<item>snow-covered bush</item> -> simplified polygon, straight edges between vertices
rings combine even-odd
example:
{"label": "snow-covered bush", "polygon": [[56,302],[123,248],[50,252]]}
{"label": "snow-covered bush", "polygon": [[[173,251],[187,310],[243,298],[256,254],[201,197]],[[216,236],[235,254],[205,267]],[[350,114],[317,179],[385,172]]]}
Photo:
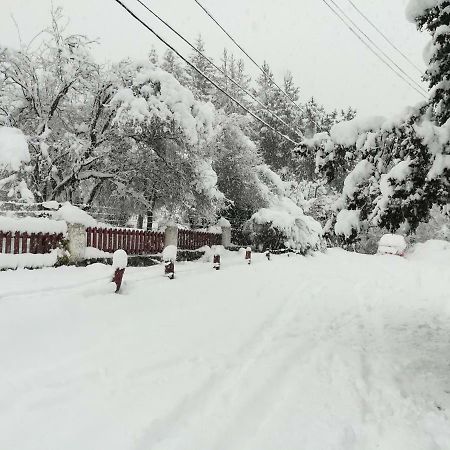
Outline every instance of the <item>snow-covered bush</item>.
{"label": "snow-covered bush", "polygon": [[33,193],[28,189],[25,179],[26,174],[26,168],[25,164],[30,162],[30,155],[27,141],[21,130],[17,128],[4,126],[0,126],[0,200],[7,197],[20,200],[31,203],[34,199]]}
{"label": "snow-covered bush", "polygon": [[270,206],[266,208],[262,208],[252,215],[251,219],[247,223],[246,227],[251,234],[253,241],[260,251],[271,250],[278,250],[283,248],[287,248],[304,253],[310,250],[320,250],[323,244],[322,237],[322,228],[320,224],[311,217],[304,214],[303,210],[287,197],[278,197],[273,199]]}

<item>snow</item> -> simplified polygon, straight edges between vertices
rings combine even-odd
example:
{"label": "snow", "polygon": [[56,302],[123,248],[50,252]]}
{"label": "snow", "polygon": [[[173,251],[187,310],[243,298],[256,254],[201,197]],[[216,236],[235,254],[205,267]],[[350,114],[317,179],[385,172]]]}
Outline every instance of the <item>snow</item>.
{"label": "snow", "polygon": [[409,0],[406,10],[406,15],[407,19],[411,22],[415,22],[415,19],[421,16],[425,13],[427,9],[430,9],[441,4],[447,0]]}
{"label": "snow", "polygon": [[30,161],[30,157],[27,140],[21,130],[13,127],[0,126],[0,169],[3,169],[7,171],[18,171],[23,163],[26,163]]}
{"label": "snow", "polygon": [[103,251],[94,247],[86,247],[84,257],[89,260],[90,259],[113,258],[113,253]]}
{"label": "snow", "polygon": [[381,237],[378,246],[378,253],[383,254],[388,254],[403,255],[407,247],[407,244],[404,237],[401,235],[390,234],[386,234]]}
{"label": "snow", "polygon": [[55,210],[59,209],[60,205],[57,201],[45,201],[47,202],[43,202],[42,205],[44,208],[49,209]]}
{"label": "snow", "polygon": [[303,210],[290,199],[286,197],[277,197],[272,199],[272,203],[270,207],[266,208],[262,208],[252,215],[249,223],[258,225],[270,224],[271,227],[276,228],[284,233],[287,239],[285,243],[286,247],[298,250],[305,250],[309,248],[317,249],[321,246],[322,228],[319,222],[318,222],[310,216],[304,214]]}
{"label": "snow", "polygon": [[450,155],[444,155],[440,153],[435,156],[432,166],[429,171],[427,175],[428,180],[429,179],[434,179],[439,177],[443,174],[445,170],[450,170]]}
{"label": "snow", "polygon": [[183,131],[189,142],[195,146],[202,138],[207,138],[212,134],[215,109],[211,103],[204,103],[196,101],[191,91],[179,83],[171,74],[148,63],[135,65],[137,73],[133,80],[133,89],[128,88],[120,88],[113,98],[113,102],[119,106],[115,119],[117,123],[125,124],[129,122],[134,124],[145,123],[151,124],[151,120],[155,118],[169,122],[174,121]]}
{"label": "snow", "polygon": [[174,262],[176,261],[177,251],[177,247],[174,245],[169,245],[165,247],[163,251],[162,256],[163,261],[170,261]]}
{"label": "snow", "polygon": [[58,253],[56,249],[50,253],[44,254],[33,254],[29,253],[17,254],[10,254],[0,253],[0,269],[6,269],[37,268],[54,266],[57,261]]}
{"label": "snow", "polygon": [[358,186],[360,185],[370,177],[374,171],[374,167],[373,164],[366,160],[360,160],[356,165],[352,171],[349,174],[344,181],[344,185],[342,193],[348,198],[353,199],[354,194],[357,190]]}
{"label": "snow", "polygon": [[[251,266],[245,265],[240,254],[225,252],[220,271],[213,271],[210,265],[196,263],[178,264],[176,279],[169,283],[162,275],[163,267],[127,268],[120,297],[113,294],[110,284],[111,266],[97,264],[83,268],[67,267],[1,273],[0,332],[0,448],[9,449],[207,450],[215,449],[238,450],[322,449],[345,450],[448,450],[450,441],[448,356],[450,267],[433,261],[431,247],[429,253],[406,258],[360,255],[336,249],[311,257],[273,255],[269,263],[264,255],[254,254]],[[449,258],[450,250],[439,250]]]}
{"label": "snow", "polygon": [[221,245],[214,245],[211,250],[215,256],[218,255],[220,255],[219,256],[223,254],[225,250],[223,246]]}
{"label": "snow", "polygon": [[126,252],[122,249],[121,249],[114,251],[113,258],[113,269],[123,269],[127,267],[128,261],[128,256]]}
{"label": "snow", "polygon": [[442,265],[444,267],[449,267],[450,263],[450,242],[442,240],[429,240],[423,243],[416,243],[408,253],[408,258],[412,260],[420,261],[424,260],[433,261],[434,263]]}
{"label": "snow", "polygon": [[63,221],[44,218],[27,217],[21,218],[2,216],[0,216],[0,231],[13,233],[17,231],[23,233],[23,232],[32,233],[45,233],[66,234],[67,230],[66,223]]}
{"label": "snow", "polygon": [[372,116],[374,117],[363,118],[357,117],[349,121],[340,122],[332,126],[330,133],[331,138],[337,145],[350,146],[355,145],[361,133],[379,130],[385,121],[385,118],[380,116]]}
{"label": "snow", "polygon": [[68,202],[64,202],[58,210],[52,213],[53,218],[59,220],[63,220],[71,224],[80,224],[86,227],[93,227],[97,226],[97,221],[85,211],[73,205]]}
{"label": "snow", "polygon": [[231,224],[226,218],[222,217],[218,220],[217,224],[219,227],[230,228],[231,228]]}
{"label": "snow", "polygon": [[352,210],[342,209],[337,215],[336,219],[336,223],[334,228],[337,235],[342,235],[348,238],[352,235],[353,231],[360,231],[360,210]]}

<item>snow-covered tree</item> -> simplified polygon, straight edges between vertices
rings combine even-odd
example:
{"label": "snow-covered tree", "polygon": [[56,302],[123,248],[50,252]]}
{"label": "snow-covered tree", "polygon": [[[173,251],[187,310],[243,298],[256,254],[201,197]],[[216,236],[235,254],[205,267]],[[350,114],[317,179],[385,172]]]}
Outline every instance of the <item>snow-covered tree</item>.
{"label": "snow-covered tree", "polygon": [[164,54],[162,63],[161,64],[161,68],[167,72],[171,73],[182,85],[187,86],[187,75],[180,61],[180,59],[172,50],[168,49]]}
{"label": "snow-covered tree", "polygon": [[[211,101],[215,90],[212,84],[196,70],[190,66],[186,66],[186,71],[188,76],[187,85],[194,95],[196,99],[203,101]],[[214,80],[214,69],[208,61],[195,51],[189,57],[190,62],[205,75]],[[196,49],[205,55],[205,44],[200,34],[195,43]]]}
{"label": "snow-covered tree", "polygon": [[217,189],[217,176],[212,167],[212,159],[208,152],[208,143],[213,133],[214,108],[211,104],[197,101],[190,90],[184,87],[170,74],[151,65],[136,65],[131,71],[131,76],[115,95],[112,102],[118,108],[113,122],[119,129],[119,134],[130,146],[127,155],[115,155],[115,165],[129,180],[127,187],[133,187],[140,195],[138,199],[144,202],[147,211],[153,212],[156,206],[181,207],[189,216],[213,218],[215,213],[223,205],[223,194]]}
{"label": "snow-covered tree", "polygon": [[0,200],[5,200],[9,199],[30,202],[34,200],[34,196],[28,188],[25,180],[28,167],[25,165],[31,161],[27,141],[21,130],[13,127],[0,126]]}

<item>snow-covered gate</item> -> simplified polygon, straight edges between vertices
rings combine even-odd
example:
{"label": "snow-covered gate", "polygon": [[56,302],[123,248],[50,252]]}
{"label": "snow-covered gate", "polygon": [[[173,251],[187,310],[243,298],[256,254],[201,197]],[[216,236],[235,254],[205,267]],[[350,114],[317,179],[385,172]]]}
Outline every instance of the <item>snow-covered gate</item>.
{"label": "snow-covered gate", "polygon": [[131,255],[135,255],[156,254],[161,252],[164,248],[164,232],[136,230],[103,228],[90,227],[86,229],[87,247],[93,247],[103,251],[112,253],[117,250],[122,249]]}
{"label": "snow-covered gate", "polygon": [[39,254],[49,253],[53,250],[57,248],[63,239],[63,234],[49,233],[31,233],[15,231],[17,232],[4,232],[0,230],[0,253],[13,254],[22,254],[26,253]]}
{"label": "snow-covered gate", "polygon": [[204,246],[208,246],[219,245],[222,243],[222,233],[213,233],[200,231],[179,229],[178,232],[178,248],[184,250],[195,250],[200,248]]}
{"label": "snow-covered gate", "polygon": [[[123,229],[101,228],[91,227],[86,229],[86,243],[87,247],[93,247],[103,251],[111,253],[117,250],[122,249],[131,255],[136,255],[157,254],[163,251],[165,244],[165,232]],[[222,234],[199,231],[178,229],[177,246],[181,250],[195,250],[207,245],[207,246],[220,245],[222,242]]]}

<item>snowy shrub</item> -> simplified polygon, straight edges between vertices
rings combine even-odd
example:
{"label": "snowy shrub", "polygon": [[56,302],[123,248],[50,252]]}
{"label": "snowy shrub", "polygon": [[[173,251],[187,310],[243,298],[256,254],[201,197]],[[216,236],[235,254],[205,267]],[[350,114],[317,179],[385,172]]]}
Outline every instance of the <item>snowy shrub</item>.
{"label": "snowy shrub", "polygon": [[288,198],[283,197],[272,200],[272,205],[267,208],[263,208],[256,212],[247,223],[246,228],[251,234],[254,243],[260,251],[287,248],[304,253],[310,250],[319,250],[323,244],[322,237],[322,228],[320,224],[311,217],[304,214],[303,210]]}

